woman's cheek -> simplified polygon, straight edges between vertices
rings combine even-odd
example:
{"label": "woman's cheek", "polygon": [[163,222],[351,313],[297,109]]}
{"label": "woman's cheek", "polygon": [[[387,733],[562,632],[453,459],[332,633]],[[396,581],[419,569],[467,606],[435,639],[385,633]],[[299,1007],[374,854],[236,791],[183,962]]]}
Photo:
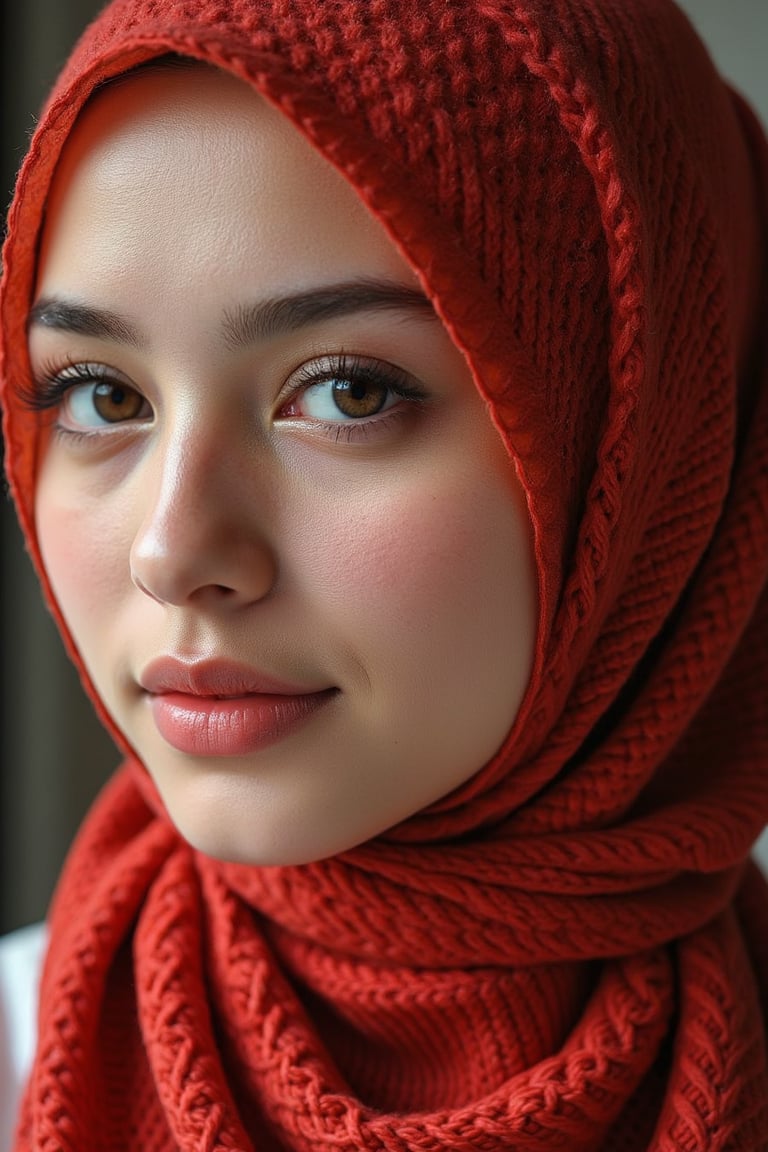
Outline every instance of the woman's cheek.
{"label": "woman's cheek", "polygon": [[103,496],[98,499],[84,499],[80,494],[67,500],[66,490],[55,490],[52,482],[46,482],[44,470],[39,487],[36,505],[36,524],[44,564],[57,600],[78,642],[82,641],[93,627],[98,633],[99,622],[115,610],[130,583],[130,533],[128,529],[131,508],[126,502]]}
{"label": "woman's cheek", "polygon": [[438,624],[459,624],[456,616],[472,610],[482,615],[501,591],[507,598],[515,576],[512,566],[518,543],[523,546],[525,530],[511,511],[512,500],[505,494],[499,518],[484,510],[479,493],[444,481],[440,487],[423,479],[418,483],[373,495],[353,509],[347,502],[306,528],[313,538],[310,569],[314,583],[325,590],[323,599],[341,625],[354,619],[361,628],[400,632],[417,624],[424,639],[424,631]]}

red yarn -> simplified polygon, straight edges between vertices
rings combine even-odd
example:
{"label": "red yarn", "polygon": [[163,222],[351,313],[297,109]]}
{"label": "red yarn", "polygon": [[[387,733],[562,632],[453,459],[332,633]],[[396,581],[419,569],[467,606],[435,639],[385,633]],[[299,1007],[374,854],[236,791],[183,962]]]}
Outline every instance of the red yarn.
{"label": "red yarn", "polygon": [[213,61],[259,88],[345,174],[406,254],[458,345],[465,350],[525,486],[535,530],[541,611],[535,673],[517,722],[500,754],[462,789],[378,839],[340,857],[299,868],[259,869],[221,864],[195,853],[169,824],[142,768],[130,760],[97,802],[70,856],[55,899],[41,999],[40,1043],[17,1138],[17,1152],[224,1150],[550,1150],[764,1152],[768,1147],[768,891],[746,855],[768,816],[768,345],[766,341],[768,150],[751,112],[719,79],[683,15],[665,0],[116,0],[87,32],[64,71],[32,142],[11,211],[2,296],[3,379],[9,476],[31,550],[65,636],[40,563],[32,519],[38,426],[17,396],[29,378],[25,333],[43,207],[56,159],[82,105],[99,81],[170,50]]}

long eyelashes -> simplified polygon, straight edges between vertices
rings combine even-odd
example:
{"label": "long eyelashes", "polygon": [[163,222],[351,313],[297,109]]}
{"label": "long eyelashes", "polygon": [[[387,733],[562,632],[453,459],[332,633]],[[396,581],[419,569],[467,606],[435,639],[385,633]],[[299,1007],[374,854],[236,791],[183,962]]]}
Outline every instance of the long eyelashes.
{"label": "long eyelashes", "polygon": [[[382,429],[390,416],[399,418],[429,400],[428,393],[412,376],[392,363],[342,352],[317,358],[301,365],[286,381],[277,400],[278,407],[274,418],[280,423],[297,419],[337,441],[350,441]],[[140,398],[140,392],[104,363],[67,360],[63,362],[46,362],[41,365],[32,387],[20,390],[21,401],[33,411],[59,410],[78,389],[96,410],[97,393],[112,389],[124,396],[129,393]],[[136,413],[125,407],[114,406],[111,413],[115,417],[81,427],[73,427],[61,418],[55,426],[64,435],[99,434],[103,429],[132,423]]]}
{"label": "long eyelashes", "polygon": [[334,428],[338,440],[342,429],[362,429],[372,421],[381,421],[398,400],[419,404],[428,401],[428,393],[408,373],[391,363],[342,353],[304,364],[292,375],[286,385],[287,397],[280,405],[277,418],[298,417],[319,425],[325,423]]}
{"label": "long eyelashes", "polygon": [[18,395],[23,405],[32,411],[45,411],[59,407],[68,392],[75,386],[93,384],[111,379],[110,370],[104,365],[97,362],[83,362],[69,361],[63,362],[49,361],[42,364],[31,385],[23,386],[18,389]]}

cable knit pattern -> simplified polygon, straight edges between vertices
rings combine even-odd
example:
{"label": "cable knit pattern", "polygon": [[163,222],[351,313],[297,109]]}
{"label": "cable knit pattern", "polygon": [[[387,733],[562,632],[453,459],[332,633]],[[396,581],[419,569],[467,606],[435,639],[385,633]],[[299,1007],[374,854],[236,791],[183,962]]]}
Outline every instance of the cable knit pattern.
{"label": "cable knit pattern", "polygon": [[39,428],[17,395],[30,379],[24,334],[43,208],[55,162],[82,105],[99,82],[169,50],[209,60],[256,86],[345,175],[404,252],[473,371],[524,485],[534,527],[541,610],[534,673],[516,724],[496,758],[463,788],[374,841],[336,858],[298,868],[258,869],[222,864],[196,854],[171,826],[143,768],[131,757],[97,802],[72,851],[51,910],[51,944],[42,984],[40,1044],[17,1135],[17,1152],[280,1150],[352,1152],[545,1152],[765,1152],[768,1147],[768,891],[746,855],[768,816],[768,393],[767,288],[768,149],[751,111],[721,82],[684,16],[666,0],[115,0],[86,33],[66,66],[33,138],[11,210],[2,295],[2,367],[9,477],[33,558],[72,655],[82,668],[42,569],[32,517]]}

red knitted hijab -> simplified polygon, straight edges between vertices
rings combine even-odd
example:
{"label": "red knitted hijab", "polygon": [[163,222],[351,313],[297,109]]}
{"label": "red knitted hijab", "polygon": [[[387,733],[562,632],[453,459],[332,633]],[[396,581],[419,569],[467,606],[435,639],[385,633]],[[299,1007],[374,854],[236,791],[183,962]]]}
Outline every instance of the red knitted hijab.
{"label": "red knitted hijab", "polygon": [[73,849],[54,903],[41,1003],[40,1043],[19,1129],[18,1150],[389,1150],[762,1150],[768,1149],[768,890],[746,857],[768,814],[768,349],[765,336],[768,160],[761,132],[744,104],[722,84],[682,14],[665,0],[117,0],[87,32],[66,68],[34,138],[12,206],[1,310],[9,475],[32,552],[40,567],[32,517],[38,421],[17,399],[29,377],[24,333],[43,207],[56,159],[81,106],[98,82],[169,50],[205,59],[239,75],[274,102],[347,178],[400,246],[471,365],[524,483],[535,531],[541,611],[534,677],[505,747],[468,785],[387,834],[344,855],[303,867],[259,869],[221,864],[195,853],[168,823],[140,765],[128,763],[98,801]]}

